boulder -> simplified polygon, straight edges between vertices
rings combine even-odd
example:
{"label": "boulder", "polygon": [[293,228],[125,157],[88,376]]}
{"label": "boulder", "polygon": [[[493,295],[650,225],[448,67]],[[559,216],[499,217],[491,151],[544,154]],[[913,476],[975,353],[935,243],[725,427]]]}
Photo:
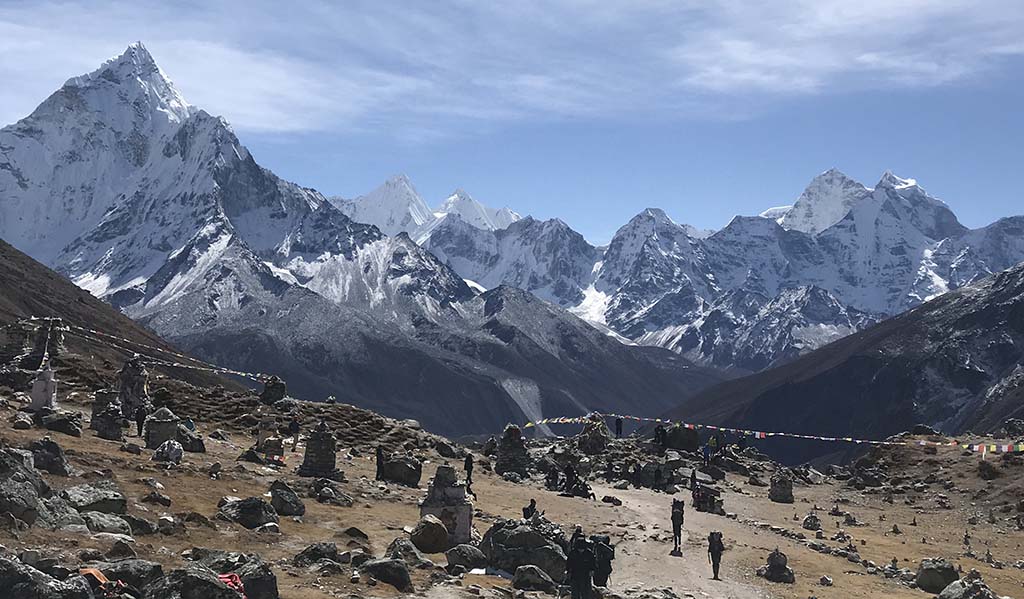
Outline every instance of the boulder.
{"label": "boulder", "polygon": [[937,599],[1000,599],[981,579],[980,575],[976,570],[972,570],[967,576],[962,579],[952,582],[939,594]]}
{"label": "boulder", "polygon": [[199,565],[189,564],[185,568],[173,570],[148,588],[145,597],[149,599],[239,599],[238,593],[219,580],[217,574],[208,568]]}
{"label": "boulder", "polygon": [[82,437],[82,416],[80,412],[59,411],[43,415],[39,420],[40,425],[46,429],[76,437]]}
{"label": "boulder", "polygon": [[785,469],[781,468],[775,471],[771,477],[770,481],[769,498],[772,502],[781,503],[794,503],[793,488],[793,479]]}
{"label": "boulder", "polygon": [[804,519],[802,523],[802,527],[807,530],[814,531],[821,530],[822,526],[819,517],[815,513],[811,512]]}
{"label": "boulder", "polygon": [[544,518],[539,516],[529,521],[521,520],[499,520],[485,533],[479,547],[488,560],[490,566],[513,574],[520,565],[534,565],[540,568],[554,581],[561,582],[565,580],[565,574],[567,542],[561,529]]}
{"label": "boulder", "polygon": [[139,536],[155,534],[157,531],[157,525],[150,521],[140,517],[129,514],[119,516],[129,524],[132,536]]}
{"label": "boulder", "polygon": [[99,569],[111,580],[119,580],[131,586],[141,590],[163,577],[163,569],[159,563],[134,558],[130,559],[121,559],[114,561],[88,562],[87,567]]}
{"label": "boulder", "polygon": [[995,464],[987,460],[982,460],[978,462],[978,475],[984,480],[993,480],[1002,476],[1002,473]]}
{"label": "boulder", "polygon": [[181,444],[177,440],[169,439],[160,444],[154,452],[151,460],[169,464],[180,464],[184,454],[184,450]]}
{"label": "boulder", "polygon": [[116,515],[93,511],[83,511],[80,514],[90,531],[100,533],[110,533],[129,536],[131,535],[131,529],[128,523],[124,520]]}
{"label": "boulder", "polygon": [[39,516],[36,524],[52,529],[79,530],[84,529],[86,525],[85,521],[75,509],[63,498],[59,496],[53,496],[39,500]]}
{"label": "boulder", "polygon": [[270,489],[271,497],[271,505],[280,516],[300,516],[304,515],[306,510],[304,504],[294,490],[284,482],[276,479],[271,485]]}
{"label": "boulder", "polygon": [[487,558],[480,549],[472,545],[466,544],[460,544],[448,550],[445,554],[449,568],[456,566],[462,566],[468,570],[484,568],[487,566]]}
{"label": "boulder", "polygon": [[442,458],[453,459],[459,457],[457,450],[452,445],[445,441],[439,440],[434,447],[437,452]]}
{"label": "boulder", "polygon": [[414,591],[408,567],[405,562],[399,559],[377,559],[375,560],[370,560],[362,564],[360,571],[365,573],[382,582],[390,584],[403,593],[410,593]]}
{"label": "boulder", "polygon": [[279,523],[279,517],[273,507],[261,498],[255,497],[250,497],[244,499],[230,500],[224,503],[218,510],[217,517],[232,522],[239,524],[248,529],[255,529],[268,523]]}
{"label": "boulder", "polygon": [[0,453],[0,513],[10,512],[14,517],[30,525],[34,523],[39,516],[40,510],[40,497],[50,494],[50,488],[32,466],[31,453],[10,449],[2,449]]}
{"label": "boulder", "polygon": [[124,514],[127,510],[127,502],[125,496],[120,492],[112,481],[101,481],[94,483],[78,485],[64,489],[61,495],[71,506],[80,512],[87,511],[94,511],[113,514]]}
{"label": "boulder", "polygon": [[319,542],[308,546],[295,556],[292,561],[295,566],[306,567],[322,560],[327,560],[340,562],[338,549],[335,543],[331,542]]}
{"label": "boulder", "polygon": [[32,454],[35,468],[42,470],[54,475],[67,477],[72,475],[74,471],[68,462],[62,449],[59,445],[48,437],[45,437],[29,444],[27,448]]}
{"label": "boulder", "polygon": [[942,558],[923,559],[917,571],[915,581],[918,587],[924,591],[935,594],[940,593],[953,582],[959,579],[958,573],[954,565],[948,561]]}
{"label": "boulder", "polygon": [[448,549],[449,545],[449,532],[443,523],[436,516],[429,514],[425,514],[419,521],[413,530],[410,534],[410,540],[418,549],[426,553],[439,553]]}
{"label": "boulder", "polygon": [[201,548],[192,548],[187,554],[188,559],[197,562],[219,574],[233,573],[239,576],[245,589],[246,597],[250,599],[278,599],[279,595],[276,576],[268,564],[263,561],[258,555]]}
{"label": "boulder", "polygon": [[44,573],[17,560],[0,555],[0,586],[3,590],[4,596],[19,599],[93,599],[94,596],[87,581],[79,575],[72,575],[62,581],[56,579]]}
{"label": "boulder", "polygon": [[547,574],[537,566],[531,565],[525,565],[517,568],[513,576],[512,582],[512,586],[516,589],[524,591],[538,591],[550,594],[554,594],[556,590],[557,586]]}
{"label": "boulder", "polygon": [[411,487],[418,487],[422,472],[422,466],[420,461],[411,456],[405,455],[387,457],[381,467],[381,475],[384,480],[400,484]]}
{"label": "boulder", "polygon": [[171,505],[172,501],[170,497],[155,490],[154,490],[140,499],[140,501],[144,503],[152,503],[168,507]]}
{"label": "boulder", "polygon": [[177,429],[176,440],[182,447],[184,451],[195,453],[206,453],[205,444],[202,437],[192,430],[183,424],[179,423]]}
{"label": "boulder", "polygon": [[395,538],[389,545],[384,554],[385,558],[401,560],[411,567],[418,568],[425,568],[434,566],[433,562],[425,557],[410,540],[403,538]]}

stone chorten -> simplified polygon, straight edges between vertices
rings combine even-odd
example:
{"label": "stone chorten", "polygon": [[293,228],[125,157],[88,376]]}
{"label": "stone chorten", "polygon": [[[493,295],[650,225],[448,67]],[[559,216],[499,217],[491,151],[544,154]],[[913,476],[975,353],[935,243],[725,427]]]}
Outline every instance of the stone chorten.
{"label": "stone chorten", "polygon": [[497,444],[497,455],[494,469],[497,474],[503,475],[507,472],[514,472],[523,477],[527,476],[530,462],[522,431],[518,425],[510,424],[505,427],[502,437]]}
{"label": "stone chorten", "polygon": [[178,427],[180,420],[173,412],[166,407],[161,407],[146,420],[145,431],[146,448],[151,449],[158,449],[166,440],[176,440],[178,433]]}
{"label": "stone chorten", "polygon": [[344,473],[336,468],[337,447],[335,438],[325,421],[321,420],[308,437],[306,444],[303,462],[298,469],[299,476],[308,477],[326,478],[336,480],[344,480]]}
{"label": "stone chorten", "polygon": [[137,408],[144,405],[149,407],[148,380],[148,374],[142,357],[138,354],[134,354],[125,364],[118,374],[119,388],[119,394],[118,399],[121,403],[122,413],[125,418],[133,418]]}
{"label": "stone chorten", "polygon": [[97,431],[97,435],[101,438],[109,440],[120,441],[124,441],[124,430],[128,427],[128,422],[123,416],[121,410],[121,406],[115,402],[107,405],[97,413],[94,409],[90,423],[90,428]]}
{"label": "stone chorten", "polygon": [[58,408],[56,395],[57,389],[57,382],[53,370],[51,369],[49,359],[45,359],[37,373],[32,385],[30,394],[31,402],[27,409],[34,411],[45,410],[55,410]]}
{"label": "stone chorten", "polygon": [[89,428],[97,431],[96,420],[98,416],[104,413],[108,407],[112,406],[116,408],[123,418],[122,408],[118,398],[119,394],[118,391],[110,389],[103,389],[95,392],[91,410],[92,415]]}
{"label": "stone chorten", "polygon": [[428,514],[437,517],[445,526],[449,532],[449,546],[471,542],[474,506],[467,494],[465,484],[458,482],[456,471],[451,465],[446,463],[439,466],[428,486],[426,497],[420,504],[420,518]]}

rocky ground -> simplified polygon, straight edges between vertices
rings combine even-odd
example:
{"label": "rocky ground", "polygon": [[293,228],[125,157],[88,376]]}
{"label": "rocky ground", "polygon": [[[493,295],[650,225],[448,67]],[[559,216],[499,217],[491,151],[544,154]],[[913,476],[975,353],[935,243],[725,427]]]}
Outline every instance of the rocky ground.
{"label": "rocky ground", "polygon": [[[417,521],[426,483],[447,455],[456,466],[464,449],[421,430],[412,422],[398,422],[347,406],[283,402],[278,408],[300,410],[306,432],[322,417],[339,437],[339,467],[345,475],[327,504],[310,496],[311,481],[295,475],[303,451],[287,453],[284,468],[236,460],[252,443],[259,398],[254,394],[215,387],[197,388],[158,373],[150,382],[154,401],[196,421],[207,451],[186,454],[180,465],[168,467],[153,461],[149,449],[134,454],[119,442],[100,439],[87,429],[78,437],[34,427],[16,430],[11,424],[25,398],[9,389],[0,389],[1,495],[9,496],[38,475],[54,497],[65,497],[70,515],[53,508],[27,529],[22,522],[33,517],[6,503],[0,533],[0,580],[11,589],[21,577],[38,575],[20,564],[24,561],[60,578],[88,563],[135,581],[151,599],[174,598],[175,585],[210,589],[201,597],[232,597],[209,578],[211,570],[238,572],[246,582],[250,599],[422,595],[433,597],[514,596],[513,581],[501,576],[446,569],[450,559],[442,552],[417,556],[406,541]],[[889,597],[910,599],[937,595],[915,588],[922,560],[941,557],[952,565],[928,567],[925,577],[968,576],[972,569],[999,596],[1022,596],[1024,576],[1021,545],[1024,540],[1024,466],[1019,456],[989,456],[985,462],[954,447],[901,447],[878,450],[830,477],[805,468],[794,471],[794,503],[770,502],[768,484],[777,466],[753,450],[728,454],[702,476],[722,492],[724,516],[692,510],[684,479],[696,456],[682,449],[658,456],[646,441],[596,439],[590,426],[585,437],[558,441],[528,441],[529,477],[495,474],[497,444],[475,446],[475,529],[482,535],[502,519],[516,519],[532,497],[548,519],[568,534],[576,524],[588,534],[608,534],[617,548],[608,596],[649,597]],[[687,502],[684,547],[680,556],[671,556],[670,493],[626,484],[620,471],[603,478],[608,456],[620,465],[636,460],[645,465],[643,480],[660,467],[668,490]],[[69,357],[60,376],[62,408],[88,415],[93,390],[113,382],[112,371],[99,365],[85,372]],[[408,451],[423,464],[420,488],[374,481],[374,447],[381,442],[392,452]],[[272,499],[270,488],[278,480],[295,490],[306,510],[302,516],[277,515],[278,523],[253,531],[222,516],[257,525],[270,518],[259,500],[218,506],[224,497]],[[596,500],[564,496],[544,489],[544,468],[569,462],[590,476]],[[776,547],[786,555],[795,583],[772,582],[755,574]],[[704,547],[711,530],[725,533],[724,581],[713,581]],[[397,554],[409,572],[411,586],[393,586],[395,564],[364,564],[364,560]],[[13,448],[33,448],[35,474],[25,470]],[[18,597],[79,597],[71,587]],[[54,445],[37,442],[47,436],[62,449],[67,463],[52,458]],[[211,552],[207,550],[258,554],[257,558]],[[309,550],[313,543],[334,543]]]}

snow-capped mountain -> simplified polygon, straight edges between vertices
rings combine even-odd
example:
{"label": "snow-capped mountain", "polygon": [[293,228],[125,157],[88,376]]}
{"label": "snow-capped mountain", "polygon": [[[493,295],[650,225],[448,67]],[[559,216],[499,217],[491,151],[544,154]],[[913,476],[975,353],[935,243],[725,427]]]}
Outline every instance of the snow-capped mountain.
{"label": "snow-capped mountain", "polygon": [[815,177],[792,206],[787,209],[775,208],[761,215],[776,220],[787,229],[802,231],[813,235],[824,230],[840,221],[854,205],[868,196],[872,191],[834,168]]}
{"label": "snow-capped mountain", "polygon": [[339,198],[330,198],[331,202],[353,220],[360,223],[373,224],[386,235],[396,235],[401,232],[412,233],[436,219],[435,214],[431,211],[405,175],[398,175],[389,179],[379,187],[367,194],[353,200],[346,200]]}
{"label": "snow-capped mountain", "polygon": [[330,202],[356,222],[375,225],[387,235],[407,234],[418,243],[424,244],[438,227],[451,215],[476,228],[485,231],[495,231],[507,227],[521,218],[519,214],[507,208],[496,209],[483,205],[461,189],[457,190],[443,202],[437,210],[431,211],[405,175],[396,175],[368,194],[352,200],[335,197],[330,198]]}
{"label": "snow-capped mountain", "polygon": [[[71,79],[28,117],[0,130],[0,235],[184,348],[229,367],[284,374],[296,395],[315,398],[330,395],[398,417],[414,417],[440,433],[461,434],[498,430],[505,422],[595,409],[624,410],[641,395],[649,412],[667,408],[677,397],[719,380],[719,376],[667,351],[622,344],[561,309],[499,284],[481,297],[454,271],[402,230],[419,222],[461,221],[461,214],[431,214],[405,178],[397,178],[348,207],[383,219],[397,234],[388,236],[376,226],[355,221],[316,191],[282,180],[256,162],[225,121],[187,104],[141,44],[135,44],[91,74]],[[571,266],[537,265],[537,272],[554,272],[549,284],[553,290],[574,274]],[[484,210],[491,223],[512,224],[513,214]],[[512,323],[499,314],[535,315]],[[469,210],[474,204],[459,200],[451,209]]]}

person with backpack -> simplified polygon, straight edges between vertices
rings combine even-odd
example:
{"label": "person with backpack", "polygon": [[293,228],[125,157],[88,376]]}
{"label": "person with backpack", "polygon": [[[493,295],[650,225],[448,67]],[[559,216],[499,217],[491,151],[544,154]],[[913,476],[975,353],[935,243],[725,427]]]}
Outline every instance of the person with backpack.
{"label": "person with backpack", "polygon": [[291,450],[293,453],[297,451],[301,427],[297,415],[293,414],[289,422],[287,430],[288,434],[292,437],[292,445]]}
{"label": "person with backpack", "polygon": [[673,554],[677,554],[681,553],[681,533],[684,522],[684,505],[683,501],[674,499],[672,504],[671,519],[674,545]]}
{"label": "person with backpack", "polygon": [[713,531],[709,534],[708,541],[708,550],[709,560],[712,565],[713,571],[713,580],[721,580],[719,576],[721,560],[725,547],[722,538],[722,533],[719,531]]}
{"label": "person with backpack", "polygon": [[621,417],[617,417],[615,420],[615,430],[616,438],[621,439],[623,430],[623,421]]}
{"label": "person with backpack", "polygon": [[614,545],[610,543],[610,537],[606,535],[592,535],[590,540],[594,548],[595,562],[595,567],[593,577],[593,582],[595,586],[608,588],[608,580],[612,571],[612,567],[611,563],[615,557]]}
{"label": "person with backpack", "polygon": [[593,547],[578,529],[578,534],[574,533],[573,537],[570,542],[570,549],[566,561],[566,568],[570,584],[572,599],[590,599],[592,595],[592,577],[595,567],[595,557]]}

